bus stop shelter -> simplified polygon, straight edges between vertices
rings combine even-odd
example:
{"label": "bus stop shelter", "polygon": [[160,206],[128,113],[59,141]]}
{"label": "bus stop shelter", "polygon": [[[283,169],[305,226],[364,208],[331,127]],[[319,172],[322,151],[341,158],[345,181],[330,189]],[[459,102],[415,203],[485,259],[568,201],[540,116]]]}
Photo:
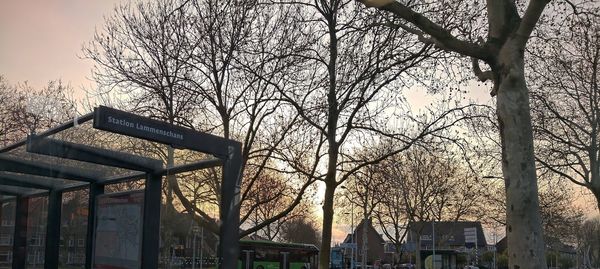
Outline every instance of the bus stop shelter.
{"label": "bus stop shelter", "polygon": [[[61,225],[61,213],[63,193],[70,191],[87,189],[89,193],[85,250],[85,268],[93,268],[95,238],[94,234],[97,221],[97,197],[103,194],[106,186],[130,181],[143,180],[144,184],[143,194],[142,221],[139,268],[159,268],[160,214],[163,176],[176,174],[214,167],[222,167],[222,178],[220,198],[219,267],[230,269],[236,268],[239,245],[239,198],[241,179],[241,144],[235,141],[107,107],[100,106],[90,113],[39,134],[33,134],[24,140],[0,149],[0,194],[3,200],[14,199],[16,204],[15,211],[12,253],[12,268],[25,268],[27,256],[27,237],[28,205],[33,197],[47,197],[48,202],[45,239],[44,268],[58,268]],[[127,138],[140,144],[149,143],[168,145],[176,149],[200,152],[213,157],[167,167],[158,159],[112,148],[110,135]],[[99,142],[94,139],[106,133],[110,137]]]}

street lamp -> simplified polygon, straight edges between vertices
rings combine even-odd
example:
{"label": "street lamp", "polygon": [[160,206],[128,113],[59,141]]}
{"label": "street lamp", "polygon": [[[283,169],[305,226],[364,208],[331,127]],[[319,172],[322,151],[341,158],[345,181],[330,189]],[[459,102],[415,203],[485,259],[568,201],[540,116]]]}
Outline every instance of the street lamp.
{"label": "street lamp", "polygon": [[350,216],[351,214],[351,231],[350,235],[351,255],[351,269],[355,268],[354,267],[354,247],[355,249],[354,242],[355,242],[354,237],[354,224],[353,219],[354,215],[353,211],[354,207],[352,193],[346,186],[341,186],[341,188],[349,192],[350,193],[350,197],[351,211]]}

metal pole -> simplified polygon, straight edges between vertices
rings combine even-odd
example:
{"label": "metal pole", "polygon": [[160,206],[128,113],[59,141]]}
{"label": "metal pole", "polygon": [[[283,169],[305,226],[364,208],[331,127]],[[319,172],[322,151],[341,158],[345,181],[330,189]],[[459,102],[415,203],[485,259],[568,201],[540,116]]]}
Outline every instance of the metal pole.
{"label": "metal pole", "polygon": [[[408,233],[408,242],[412,242],[411,240],[412,238],[410,230]],[[411,254],[407,255],[409,256],[409,264],[412,264],[412,256]],[[401,257],[400,258],[401,260]]]}
{"label": "metal pole", "polygon": [[155,173],[149,173],[145,181],[143,215],[142,246],[142,255],[141,268],[158,268],[160,223],[160,212],[162,188],[162,175]]}
{"label": "metal pole", "polygon": [[241,144],[233,144],[228,146],[228,150],[229,154],[225,160],[222,170],[223,180],[222,184],[220,201],[221,205],[220,218],[222,222],[219,233],[218,266],[219,269],[233,269],[237,268],[237,260],[239,256],[240,203],[241,183],[241,169],[242,165]]}
{"label": "metal pole", "polygon": [[435,269],[436,269],[435,264],[436,264],[435,259],[435,225],[435,220],[432,220],[432,253],[433,251],[432,260],[432,268]]}
{"label": "metal pole", "polygon": [[[45,258],[44,268],[57,268],[59,264],[59,254],[60,232],[61,211],[62,203],[62,191],[51,190],[48,195],[47,221],[45,239],[45,250],[44,254]],[[41,239],[39,234],[37,238]],[[37,261],[37,254],[35,258]]]}
{"label": "metal pole", "polygon": [[27,228],[29,208],[29,198],[25,197],[17,196],[16,198],[14,231],[13,238],[13,255],[12,268],[25,268],[26,265],[27,251],[26,245],[27,241]]}
{"label": "metal pole", "polygon": [[494,227],[494,250],[493,254],[494,252],[493,259],[493,269],[496,269],[497,267],[496,261],[496,257],[497,247],[496,248],[497,242],[496,227]]}
{"label": "metal pole", "polygon": [[195,269],[196,259],[196,244],[197,230],[196,232],[195,227],[193,227],[193,235],[194,233],[193,239],[192,250],[193,254],[192,265],[192,269]]}
{"label": "metal pole", "polygon": [[86,246],[85,253],[86,257],[85,264],[85,269],[91,269],[92,265],[93,249],[95,240],[94,231],[95,233],[96,214],[97,210],[96,197],[104,193],[104,185],[93,183],[89,185],[88,210],[88,222],[86,236]]}
{"label": "metal pole", "polygon": [[475,265],[479,264],[478,257],[478,238],[477,231],[476,229],[475,236],[475,240],[476,238],[475,243]]}
{"label": "metal pole", "polygon": [[203,269],[203,239],[204,239],[203,226],[201,228],[201,236],[200,253],[200,269]]}
{"label": "metal pole", "polygon": [[[354,248],[355,250],[354,241],[355,243],[354,237],[355,235],[353,217],[353,211],[354,207],[353,205],[353,201],[351,201],[351,265],[351,269],[354,269],[355,260],[354,257],[355,253]],[[351,198],[349,199],[353,200],[353,195],[351,192]]]}

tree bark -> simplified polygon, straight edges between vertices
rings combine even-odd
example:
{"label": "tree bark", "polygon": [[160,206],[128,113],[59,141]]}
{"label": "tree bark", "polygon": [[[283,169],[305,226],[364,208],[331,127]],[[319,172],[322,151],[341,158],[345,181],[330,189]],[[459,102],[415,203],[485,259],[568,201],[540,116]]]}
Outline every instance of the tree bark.
{"label": "tree bark", "polygon": [[[327,135],[328,145],[328,155],[327,174],[325,178],[326,190],[323,205],[323,230],[319,268],[329,268],[332,230],[334,197],[337,184],[337,168],[339,153],[339,147],[336,138],[339,116],[337,94],[336,96],[337,76],[338,44],[338,40],[336,28],[336,13],[332,12],[326,16],[328,28],[329,44],[329,61],[327,66],[328,72],[328,93],[327,97],[328,103]],[[334,2],[330,4],[332,7],[338,4]]]}
{"label": "tree bark", "polygon": [[319,268],[329,268],[331,243],[332,232],[333,214],[334,216],[333,207],[335,190],[335,186],[328,186],[332,183],[327,183],[323,205],[323,223],[322,238],[320,255]]}
{"label": "tree bark", "polygon": [[502,167],[505,183],[507,210],[507,224],[506,231],[508,243],[509,268],[546,269],[544,250],[545,246],[543,236],[539,208],[538,190],[533,145],[533,140],[528,89],[526,85],[524,74],[524,57],[522,47],[516,42],[507,41],[499,53],[497,75],[499,79],[497,98],[497,113],[502,144]]}

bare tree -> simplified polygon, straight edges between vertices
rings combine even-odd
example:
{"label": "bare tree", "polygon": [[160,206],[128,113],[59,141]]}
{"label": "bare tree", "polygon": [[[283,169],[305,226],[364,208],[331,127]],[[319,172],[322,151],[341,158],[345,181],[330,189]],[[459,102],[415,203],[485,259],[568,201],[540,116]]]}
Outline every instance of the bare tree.
{"label": "bare tree", "polygon": [[319,231],[316,225],[313,220],[308,217],[302,217],[290,221],[285,223],[282,228],[282,232],[280,237],[282,241],[292,243],[301,243],[319,245],[320,236]]}
{"label": "bare tree", "polygon": [[[402,20],[397,26],[420,37],[422,41],[473,59],[473,71],[480,81],[490,81],[494,84],[492,94],[496,99],[496,112],[500,129],[503,174],[505,181],[507,208],[507,230],[509,249],[509,268],[545,268],[544,244],[541,225],[536,174],[528,89],[525,77],[525,51],[527,42],[549,1],[543,0],[529,1],[526,5],[516,1],[486,1],[485,3],[465,1],[438,1],[427,4],[389,0],[358,0],[366,5],[378,8],[389,12]],[[469,25],[483,25],[488,26],[480,32],[469,30]],[[480,60],[487,64],[491,70],[483,72],[479,66]],[[570,1],[558,2],[566,6]],[[488,39],[482,38],[485,33]]]}
{"label": "bare tree", "polygon": [[[497,123],[493,118],[491,108],[480,111],[483,116],[469,122],[471,134],[468,140],[469,163],[469,167],[476,177],[475,184],[478,190],[483,192],[478,202],[481,206],[476,208],[475,215],[482,220],[483,224],[491,227],[506,226],[506,198],[502,191],[504,187],[501,180],[501,172],[499,168],[501,161],[501,153],[499,149],[499,139],[493,135],[498,129]],[[559,240],[566,243],[574,243],[575,233],[573,227],[577,227],[584,213],[576,204],[577,196],[576,191],[563,181],[559,175],[549,172],[541,163],[537,162],[537,169],[539,189],[538,193],[542,226],[547,242]],[[536,144],[536,154],[542,156],[539,152],[540,147]]]}
{"label": "bare tree", "polygon": [[[246,199],[252,201],[242,205],[245,207],[256,207],[252,209],[246,208],[242,208],[242,212],[247,212],[249,215],[246,222],[249,227],[254,227],[271,218],[276,220],[253,233],[265,239],[272,240],[279,238],[281,233],[288,222],[303,219],[310,215],[310,209],[312,205],[309,199],[305,199],[291,211],[284,216],[277,218],[273,217],[286,210],[296,197],[296,191],[294,187],[279,178],[276,178],[277,174],[273,173],[266,173],[253,184],[255,185],[249,193]],[[308,198],[308,192],[306,192],[304,198]]]}
{"label": "bare tree", "polygon": [[[277,1],[282,5],[292,5],[299,9],[294,18],[300,23],[296,30],[312,41],[310,46],[300,52],[288,54],[303,63],[301,70],[285,79],[294,87],[279,88],[285,102],[295,109],[306,126],[304,134],[305,142],[299,150],[302,154],[279,154],[289,166],[288,170],[322,182],[325,187],[323,202],[323,233],[319,266],[325,268],[329,265],[333,217],[333,206],[336,189],[354,173],[369,165],[377,163],[394,154],[403,150],[428,135],[455,123],[456,118],[443,117],[458,114],[459,109],[441,112],[423,121],[414,121],[402,111],[394,113],[392,108],[401,101],[392,95],[391,88],[402,87],[420,71],[427,70],[415,68],[437,52],[429,45],[421,45],[415,38],[384,26],[385,22],[374,17],[374,12],[362,9],[353,1],[332,0],[328,1]],[[396,141],[395,146],[382,151],[378,155],[365,158],[353,156],[359,150],[357,145],[371,146],[385,139]],[[394,121],[390,118],[404,120],[402,128],[386,128],[387,121]]]}
{"label": "bare tree", "polygon": [[534,126],[538,151],[538,162],[552,172],[580,186],[587,188],[596,197],[597,207],[600,213],[600,148],[598,142],[600,135],[600,90],[598,82],[600,75],[600,10],[596,8],[584,12],[555,17],[549,19],[562,21],[539,34],[534,47],[530,49],[531,59],[528,69],[532,71],[529,76],[531,78]]}
{"label": "bare tree", "polygon": [[[192,58],[191,64],[196,74],[190,81],[193,90],[203,97],[205,106],[203,118],[209,130],[220,132],[224,137],[241,140],[243,163],[243,187],[241,197],[244,210],[241,217],[243,223],[253,215],[255,225],[244,230],[240,236],[251,234],[268,226],[292,211],[300,203],[307,188],[312,184],[312,180],[297,181],[293,189],[286,189],[293,197],[285,207],[281,206],[282,200],[275,196],[249,196],[259,190],[260,180],[270,177],[281,181],[287,179],[288,175],[278,174],[276,169],[271,169],[271,160],[276,151],[286,141],[291,144],[289,133],[298,130],[297,117],[295,111],[283,108],[276,86],[281,87],[283,77],[294,71],[294,63],[274,56],[294,45],[295,36],[282,34],[291,32],[293,26],[287,18],[287,9],[274,7],[251,1],[225,1],[205,0],[193,2],[195,22],[191,34],[197,48]],[[255,211],[261,207],[279,208],[268,217],[257,222]]]}
{"label": "bare tree", "polygon": [[[361,219],[363,227],[361,237],[362,246],[360,247],[361,251],[361,259],[360,259],[362,268],[366,268],[368,257],[367,249],[368,243],[368,231],[367,227],[377,208],[384,198],[385,189],[384,179],[380,173],[376,172],[384,167],[374,164],[364,167],[357,171],[348,179],[344,185],[345,193],[344,202],[349,201],[346,206],[346,207],[350,206],[352,209],[356,207]],[[356,236],[353,231],[353,236]]]}
{"label": "bare tree", "polygon": [[[375,210],[378,222],[385,236],[396,245],[397,255],[401,255],[401,244],[406,238],[410,223],[447,220],[456,221],[477,217],[472,213],[479,204],[482,194],[473,183],[474,178],[464,171],[458,156],[453,156],[453,151],[439,146],[446,143],[431,141],[427,147],[416,147],[394,156],[383,162],[379,170],[382,175],[382,191],[379,195],[383,197]],[[417,227],[411,227],[417,235],[417,263],[420,264],[419,244],[420,232]]]}
{"label": "bare tree", "polygon": [[583,258],[581,264],[584,268],[597,268],[600,264],[600,219],[596,218],[585,221],[580,227],[578,237],[579,240],[578,245],[578,251]]}
{"label": "bare tree", "polygon": [[15,95],[14,97],[15,90],[14,86],[9,83],[4,76],[0,75],[0,142],[4,146],[14,140],[13,135],[17,127],[15,123],[16,123],[12,117],[13,106],[16,100]]}
{"label": "bare tree", "polygon": [[10,84],[3,76],[0,76],[0,104],[1,108],[0,125],[0,143],[6,144],[12,142],[22,139],[28,135],[47,129],[68,120],[76,115],[76,103],[72,97],[72,88],[60,80],[55,80],[49,81],[46,85],[39,89],[35,89],[25,82],[14,85]]}
{"label": "bare tree", "polygon": [[[244,178],[241,197],[243,230],[241,236],[257,232],[294,210],[313,181],[295,181],[269,168],[270,160],[276,149],[289,140],[288,133],[297,129],[297,122],[294,111],[281,109],[281,101],[271,83],[280,84],[277,79],[289,71],[289,62],[272,59],[273,50],[283,49],[272,44],[292,44],[292,36],[273,34],[280,30],[293,27],[285,23],[285,12],[277,13],[262,5],[249,1],[219,1],[209,0],[187,1],[166,0],[157,2],[138,1],[134,4],[125,4],[117,8],[114,15],[107,19],[104,32],[99,32],[84,50],[84,54],[96,63],[94,77],[104,89],[122,100],[125,108],[176,124],[242,141],[243,174]],[[166,193],[168,207],[177,202],[188,212],[192,212],[196,220],[214,232],[218,231],[217,221],[199,203],[216,203],[220,194],[220,174],[217,168],[178,179],[173,176],[167,177],[168,186]],[[262,179],[271,179],[288,184],[286,188],[293,199],[281,199],[259,186]],[[189,156],[175,155],[173,149],[150,145],[144,150],[150,150],[165,161],[168,167]],[[281,211],[267,215],[254,214],[259,210],[265,211],[275,205]],[[195,184],[195,180],[202,180],[204,184]],[[268,192],[264,195],[256,193],[262,190]],[[287,207],[281,207],[283,201],[288,202]],[[171,192],[176,196],[178,201],[173,200]],[[212,197],[207,196],[207,191],[212,193]]]}

